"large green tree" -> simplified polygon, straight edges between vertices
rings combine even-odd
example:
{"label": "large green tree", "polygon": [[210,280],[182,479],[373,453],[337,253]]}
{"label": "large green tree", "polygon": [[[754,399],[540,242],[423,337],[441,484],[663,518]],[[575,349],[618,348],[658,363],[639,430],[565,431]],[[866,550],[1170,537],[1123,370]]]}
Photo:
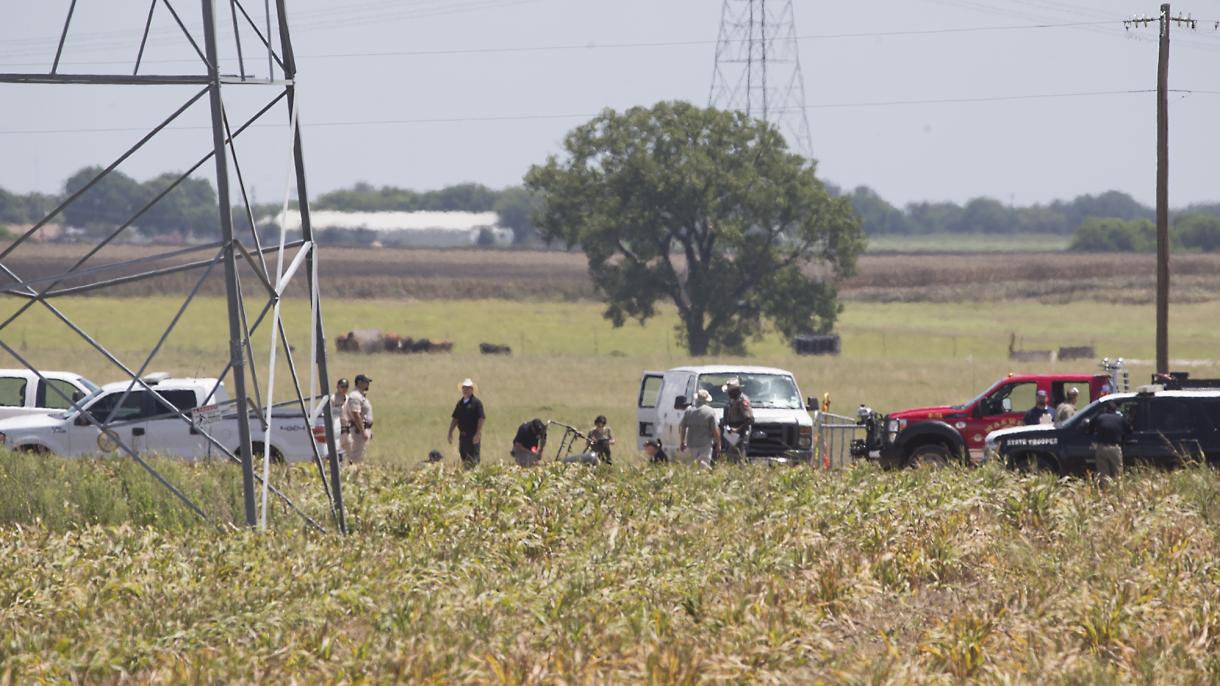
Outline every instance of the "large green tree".
{"label": "large green tree", "polygon": [[856,258],[865,245],[862,231],[847,198],[832,198],[815,175],[814,164],[788,151],[782,136],[772,126],[737,113],[700,108],[684,102],[662,102],[650,108],[636,107],[621,113],[609,110],[566,135],[564,160],[554,156],[528,172],[525,185],[544,201],[537,222],[544,238],[561,240],[585,250],[593,282],[609,304],[604,315],[620,327],[629,317],[642,322],[655,315],[660,301],[672,301],[682,319],[679,328],[692,355],[744,352],[746,341],[760,334],[767,320],[786,337],[808,331],[829,332],[840,310],[835,282],[854,272]]}

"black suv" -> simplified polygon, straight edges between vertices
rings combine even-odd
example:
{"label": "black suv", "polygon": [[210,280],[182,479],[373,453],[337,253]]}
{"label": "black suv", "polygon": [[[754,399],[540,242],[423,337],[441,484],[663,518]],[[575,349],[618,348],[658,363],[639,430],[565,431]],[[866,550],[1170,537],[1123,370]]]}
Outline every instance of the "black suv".
{"label": "black suv", "polygon": [[1220,465],[1220,391],[1163,390],[1160,386],[1141,387],[1140,392],[1113,394],[1088,405],[1060,425],[1041,425],[1017,427],[991,432],[986,438],[985,460],[1001,460],[1008,468],[1050,471],[1068,475],[1081,475],[1094,469],[1095,438],[1091,429],[1092,420],[1102,409],[1103,403],[1112,402],[1127,422],[1128,431],[1122,446],[1125,465],[1142,464],[1165,468],[1180,466],[1184,460],[1204,460],[1211,465]]}

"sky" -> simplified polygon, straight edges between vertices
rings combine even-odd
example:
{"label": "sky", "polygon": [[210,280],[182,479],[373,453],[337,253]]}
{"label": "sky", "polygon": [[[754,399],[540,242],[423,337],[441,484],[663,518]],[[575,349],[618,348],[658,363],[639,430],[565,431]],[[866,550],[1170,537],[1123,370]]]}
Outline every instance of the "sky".
{"label": "sky", "polygon": [[[1119,0],[856,0],[837,3],[791,0],[812,150],[821,177],[842,187],[869,186],[894,203],[967,200],[981,195],[1022,206],[1117,189],[1151,205],[1155,192],[1157,28],[1124,29],[1123,19],[1157,13],[1158,2]],[[722,0],[287,0],[298,64],[299,113],[311,196],[360,182],[425,190],[470,180],[497,188],[518,184],[529,166],[561,152],[564,133],[601,111],[678,99],[708,104],[722,15]],[[15,191],[59,191],[67,175],[87,164],[107,164],[199,90],[182,86],[0,85],[0,187]],[[1173,206],[1220,200],[1220,139],[1214,132],[1220,117],[1220,0],[1196,0],[1173,8],[1200,20],[1195,30],[1173,26],[1170,68],[1170,201]],[[59,66],[59,73],[131,73],[148,11],[147,0],[78,0]],[[48,72],[70,0],[4,3],[8,15],[0,24],[0,72]],[[239,138],[238,162],[257,202],[279,202],[287,191],[289,116],[282,104]],[[119,168],[141,181],[168,170],[185,170],[211,148],[206,96]],[[141,73],[201,73],[201,63],[163,5],[157,4]],[[280,92],[271,85],[242,84],[221,89],[231,122],[242,121]],[[239,70],[227,0],[217,1],[223,73]],[[268,61],[248,27],[241,28],[247,71],[265,78]],[[189,31],[202,42],[200,3],[192,0],[171,0]],[[264,0],[241,0],[262,28]],[[771,78],[783,79],[791,66],[772,63]]]}

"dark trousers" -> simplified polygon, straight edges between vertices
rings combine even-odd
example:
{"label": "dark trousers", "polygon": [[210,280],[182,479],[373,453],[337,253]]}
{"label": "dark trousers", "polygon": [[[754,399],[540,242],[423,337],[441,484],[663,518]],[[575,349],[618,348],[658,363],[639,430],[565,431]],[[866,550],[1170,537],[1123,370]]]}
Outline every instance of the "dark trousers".
{"label": "dark trousers", "polygon": [[480,445],[473,442],[474,434],[459,433],[459,454],[464,467],[468,468],[472,468],[478,465],[480,461]]}

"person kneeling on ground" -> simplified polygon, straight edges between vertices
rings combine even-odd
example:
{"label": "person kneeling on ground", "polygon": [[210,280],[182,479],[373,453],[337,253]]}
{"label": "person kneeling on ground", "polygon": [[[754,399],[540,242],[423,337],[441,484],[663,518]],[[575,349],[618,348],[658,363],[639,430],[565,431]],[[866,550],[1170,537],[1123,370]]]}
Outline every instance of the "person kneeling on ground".
{"label": "person kneeling on ground", "polygon": [[660,439],[650,439],[644,443],[644,453],[650,464],[660,464],[667,463],[669,459],[667,454],[664,450]]}
{"label": "person kneeling on ground", "polygon": [[596,454],[599,460],[606,464],[611,464],[611,447],[615,442],[610,428],[604,415],[598,415],[594,421],[594,428],[589,431],[588,436],[589,449]]}
{"label": "person kneeling on ground", "polygon": [[517,465],[524,467],[534,466],[541,460],[546,441],[547,426],[541,419],[535,418],[521,424],[514,439],[511,454]]}

